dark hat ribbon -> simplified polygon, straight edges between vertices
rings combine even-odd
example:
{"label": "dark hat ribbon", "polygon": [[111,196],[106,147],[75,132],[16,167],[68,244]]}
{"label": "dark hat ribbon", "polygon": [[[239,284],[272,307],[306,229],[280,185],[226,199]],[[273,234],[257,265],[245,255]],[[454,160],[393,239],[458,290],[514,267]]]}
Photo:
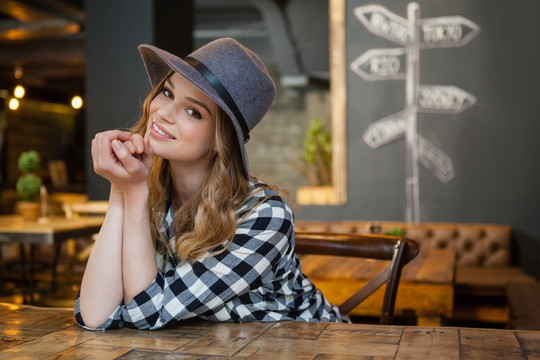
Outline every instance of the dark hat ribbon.
{"label": "dark hat ribbon", "polygon": [[212,71],[208,69],[205,65],[198,60],[189,56],[184,58],[184,61],[194,67],[208,82],[216,91],[223,101],[224,101],[234,114],[238,121],[241,127],[244,138],[244,143],[248,142],[250,138],[249,131],[248,127],[244,118],[233,99],[221,82],[215,75]]}

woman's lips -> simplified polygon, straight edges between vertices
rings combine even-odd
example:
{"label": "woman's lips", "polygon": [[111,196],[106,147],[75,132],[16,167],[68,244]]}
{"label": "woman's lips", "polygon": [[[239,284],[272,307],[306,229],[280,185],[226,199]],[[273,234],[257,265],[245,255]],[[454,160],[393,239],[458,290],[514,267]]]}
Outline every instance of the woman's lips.
{"label": "woman's lips", "polygon": [[167,132],[155,122],[153,122],[152,125],[151,129],[156,137],[160,138],[175,139],[174,136],[173,136]]}

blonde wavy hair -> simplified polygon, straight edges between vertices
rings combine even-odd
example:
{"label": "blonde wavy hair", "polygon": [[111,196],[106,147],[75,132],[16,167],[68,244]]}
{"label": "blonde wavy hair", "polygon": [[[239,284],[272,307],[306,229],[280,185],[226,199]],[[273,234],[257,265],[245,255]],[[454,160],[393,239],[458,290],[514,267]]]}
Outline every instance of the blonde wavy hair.
{"label": "blonde wavy hair", "polygon": [[[236,230],[238,218],[236,210],[244,204],[249,196],[249,182],[243,174],[243,163],[237,138],[232,122],[226,113],[220,107],[216,117],[216,126],[215,141],[209,153],[208,175],[194,196],[180,207],[175,213],[173,223],[176,235],[176,248],[173,255],[183,262],[198,260],[226,241],[228,243],[221,250],[212,252],[214,254],[224,251],[229,245]],[[153,167],[148,178],[149,188],[149,208],[151,227],[151,231],[156,242],[156,251],[166,259],[171,259],[170,241],[161,229],[168,195],[172,194],[173,199],[176,194],[172,185],[169,161],[155,156]],[[165,81],[174,73],[172,69],[163,80],[153,88],[143,103],[143,113],[140,120],[132,129],[132,133],[145,134],[149,118],[149,109],[151,101],[162,91]]]}

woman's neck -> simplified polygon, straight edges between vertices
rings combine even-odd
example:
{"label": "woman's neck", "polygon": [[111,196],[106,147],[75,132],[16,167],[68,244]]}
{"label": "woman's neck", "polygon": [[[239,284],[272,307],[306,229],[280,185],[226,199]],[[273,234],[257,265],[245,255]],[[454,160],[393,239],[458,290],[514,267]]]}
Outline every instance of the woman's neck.
{"label": "woman's neck", "polygon": [[207,175],[207,172],[201,172],[191,171],[189,172],[176,170],[171,167],[172,184],[177,195],[177,205],[180,207],[192,198],[196,193],[199,189],[204,180]]}

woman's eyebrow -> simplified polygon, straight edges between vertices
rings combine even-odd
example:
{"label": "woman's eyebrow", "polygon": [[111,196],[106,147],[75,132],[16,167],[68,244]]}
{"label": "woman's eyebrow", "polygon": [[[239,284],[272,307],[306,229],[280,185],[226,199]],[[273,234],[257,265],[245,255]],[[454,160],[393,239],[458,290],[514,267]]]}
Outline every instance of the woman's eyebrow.
{"label": "woman's eyebrow", "polygon": [[186,99],[202,107],[203,107],[212,117],[213,115],[209,108],[203,103],[198,100],[195,99],[191,97],[186,96]]}
{"label": "woman's eyebrow", "polygon": [[[202,102],[191,97],[186,96],[185,98],[190,101],[202,107],[212,116],[214,116],[213,115],[209,108],[203,103]],[[174,84],[171,79],[172,78],[168,78],[166,81],[166,83],[170,86],[173,91],[174,89]]]}

